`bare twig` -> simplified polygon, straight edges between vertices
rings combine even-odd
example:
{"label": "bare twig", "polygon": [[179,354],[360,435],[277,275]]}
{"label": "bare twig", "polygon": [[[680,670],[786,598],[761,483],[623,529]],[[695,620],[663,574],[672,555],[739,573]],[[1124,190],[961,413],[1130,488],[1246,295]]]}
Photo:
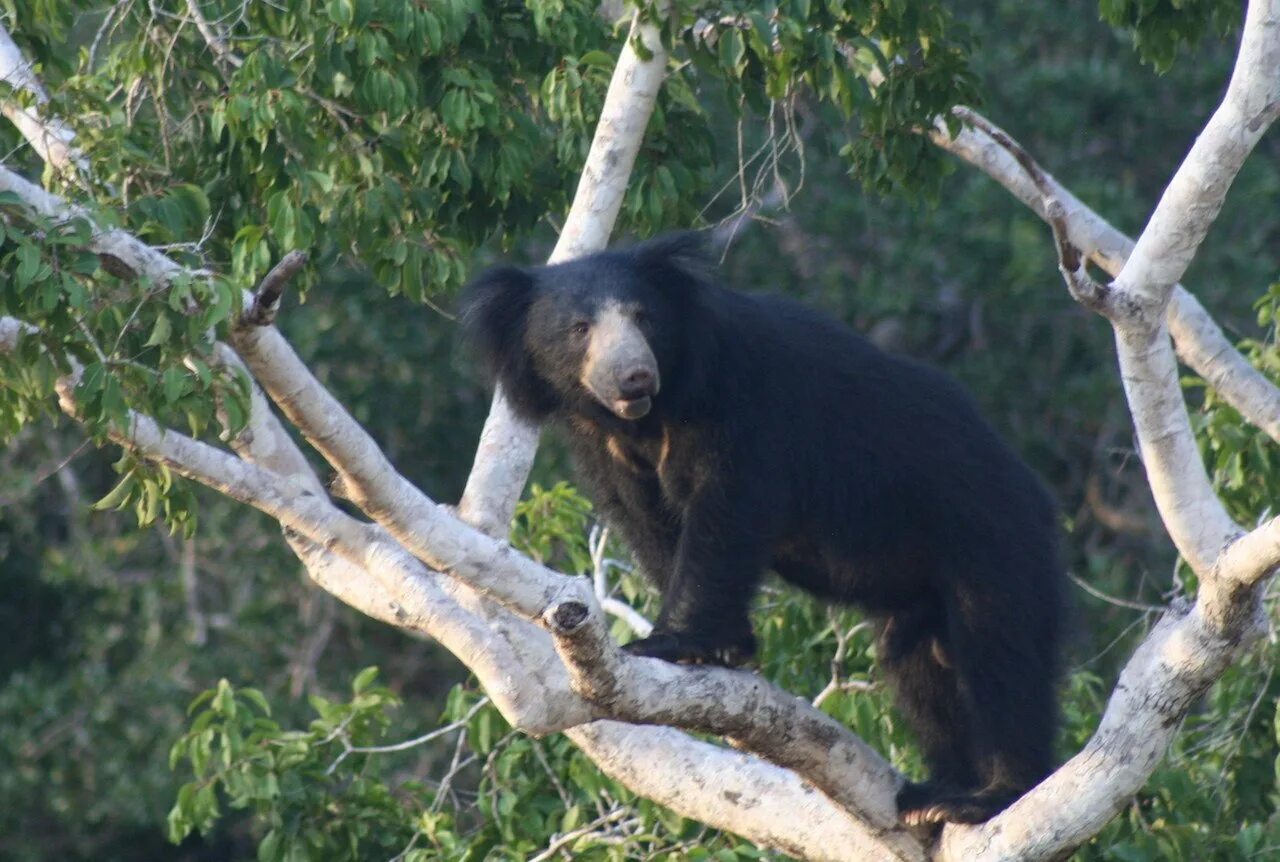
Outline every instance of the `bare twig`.
{"label": "bare twig", "polygon": [[614,810],[577,829],[572,830],[554,838],[543,851],[530,858],[527,862],[547,862],[566,850],[571,844],[579,839],[600,831],[604,827],[615,823],[626,818],[633,812],[628,808],[622,807]]}
{"label": "bare twig", "polygon": [[234,68],[238,68],[243,65],[243,60],[234,53],[205,17],[199,6],[199,0],[185,0],[188,12],[205,42],[218,60]]}
{"label": "bare twig", "polygon": [[349,756],[355,754],[374,754],[398,752],[420,746],[440,737],[464,728],[479,711],[490,703],[489,698],[483,697],[474,704],[462,717],[447,725],[440,727],[420,736],[397,743],[379,746],[351,746],[344,730],[335,737],[343,742],[344,749],[326,770],[325,775],[332,775],[339,765]]}

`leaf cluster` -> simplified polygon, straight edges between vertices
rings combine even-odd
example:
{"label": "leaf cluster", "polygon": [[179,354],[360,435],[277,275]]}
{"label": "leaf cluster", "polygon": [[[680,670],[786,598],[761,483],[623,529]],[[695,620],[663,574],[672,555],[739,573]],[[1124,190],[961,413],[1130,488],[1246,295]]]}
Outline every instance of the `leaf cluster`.
{"label": "leaf cluster", "polygon": [[1223,37],[1240,26],[1242,4],[1233,0],[1100,0],[1099,8],[1102,19],[1113,26],[1129,30],[1136,50],[1141,58],[1160,72],[1168,72],[1180,51],[1195,48],[1205,37]]}
{"label": "leaf cluster", "polygon": [[725,82],[732,106],[764,111],[769,103],[790,99],[801,93],[834,107],[846,124],[847,142],[841,151],[850,173],[871,189],[885,194],[892,191],[936,197],[939,182],[950,166],[919,132],[959,103],[978,102],[977,82],[969,67],[970,37],[941,3],[867,0],[772,0],[766,3],[695,4],[682,11],[684,49],[701,73]]}

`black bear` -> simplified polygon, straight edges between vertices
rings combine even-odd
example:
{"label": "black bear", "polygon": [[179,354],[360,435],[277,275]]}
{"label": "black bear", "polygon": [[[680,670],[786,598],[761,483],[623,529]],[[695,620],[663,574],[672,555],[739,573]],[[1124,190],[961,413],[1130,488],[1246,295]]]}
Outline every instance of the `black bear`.
{"label": "black bear", "polygon": [[887,355],[844,326],[787,299],[741,294],[718,286],[696,234],[678,234],[548,267],[492,269],[470,284],[463,299],[463,323],[519,413],[534,421],[555,420],[566,432],[580,481],[608,523],[617,529],[663,597],[662,611],[651,636],[628,645],[631,653],[680,662],[740,663],[755,649],[747,608],[766,570],[827,600],[857,604],[878,622],[878,662],[923,750],[930,780],[906,785],[898,797],[900,815],[909,823],[981,822],[1004,808],[1050,771],[1064,593],[1054,506],[1037,478],[982,419],[967,394],[948,376],[912,361]]}

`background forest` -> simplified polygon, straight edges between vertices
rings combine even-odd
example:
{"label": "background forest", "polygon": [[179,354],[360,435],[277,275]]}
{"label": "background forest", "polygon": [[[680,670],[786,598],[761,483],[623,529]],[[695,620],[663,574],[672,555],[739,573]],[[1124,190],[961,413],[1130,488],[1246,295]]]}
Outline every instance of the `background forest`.
{"label": "background forest", "polygon": [[[312,587],[267,517],[195,488],[198,518],[189,536],[157,522],[140,531],[134,510],[89,509],[116,485],[115,449],[97,449],[66,419],[23,428],[0,456],[0,859],[27,859],[526,859],[570,846],[580,859],[781,858],[674,816],[605,779],[560,736],[538,742],[508,730],[450,654],[365,618]],[[723,277],[738,288],[793,293],[902,352],[944,367],[965,381],[995,425],[1047,480],[1064,510],[1076,590],[1062,751],[1075,751],[1093,730],[1117,669],[1185,578],[1155,514],[1132,442],[1108,327],[1063,292],[1048,232],[1035,216],[985,176],[940,154],[916,190],[850,178],[847,122],[802,92],[771,113],[754,110],[690,68],[660,105],[657,143],[643,153],[619,235],[632,237],[679,225],[712,228],[724,254]],[[545,260],[567,201],[608,72],[610,37],[554,24],[558,3],[497,4],[488,31],[443,8],[434,39],[478,39],[505,46],[513,76],[530,76],[554,133],[528,128],[528,162],[493,165],[484,117],[507,108],[487,69],[459,64],[438,95],[442,112],[474,112],[470,159],[436,166],[486,204],[421,199],[399,172],[414,130],[383,129],[356,155],[342,155],[345,135],[369,134],[346,106],[331,108],[335,146],[316,135],[308,203],[270,195],[269,147],[252,145],[256,125],[289,127],[289,106],[229,108],[221,120],[241,144],[223,148],[155,137],[143,166],[111,176],[149,243],[189,242],[213,223],[208,252],[243,278],[261,277],[279,249],[227,200],[262,199],[272,242],[318,249],[303,303],[290,297],[279,325],[319,377],[373,433],[400,471],[439,500],[458,499],[490,399],[449,310],[465,276],[494,259]],[[1103,22],[1096,1],[1031,2],[955,2],[952,34],[972,39],[968,61],[981,106],[1083,200],[1127,234],[1136,232],[1220,95],[1235,52],[1235,36],[1195,38],[1177,55],[1136,51],[1131,31]],[[1176,748],[1128,810],[1077,856],[1082,859],[1264,859],[1280,854],[1277,645],[1270,639],[1230,670],[1187,721]],[[877,685],[870,634],[852,613],[830,615],[794,592],[773,588],[757,604],[762,672],[811,698],[838,679],[821,704],[902,767],[914,766],[912,746]],[[131,71],[153,88],[167,75],[213,76],[217,65],[193,32],[177,37],[164,14],[137,44],[102,23],[148,13],[144,6],[4,0],[0,16],[18,41],[86,103],[109,101],[112,77]],[[1247,164],[1185,282],[1263,369],[1275,371],[1276,194],[1280,192],[1280,141],[1271,136]],[[566,461],[553,439],[544,444],[512,540],[537,558],[580,573],[592,567],[590,507],[569,488]],[[1205,392],[1196,420],[1203,450],[1233,514],[1252,524],[1280,493],[1280,465],[1265,438]],[[266,770],[208,742],[207,730],[265,733],[295,754]],[[136,160],[145,108],[123,130],[110,123],[77,130],[94,158]],[[402,212],[428,211],[452,226],[430,253],[395,242]],[[0,158],[35,177],[42,169],[10,125],[0,124]],[[383,65],[413,67],[409,36],[375,28]],[[350,211],[326,237],[311,214],[326,195]],[[367,168],[392,179],[344,198],[345,174]],[[392,74],[352,100],[405,99]],[[449,731],[392,753],[343,752],[409,740],[444,725]],[[101,77],[68,73],[85,51],[100,52]],[[251,59],[233,74],[269,81],[282,71]],[[340,27],[357,5],[337,2],[313,14]],[[640,582],[623,574],[622,593],[643,610],[650,597]],[[449,101],[461,87],[491,95],[467,105]],[[1103,2],[1103,12],[1122,22],[1131,4]]]}

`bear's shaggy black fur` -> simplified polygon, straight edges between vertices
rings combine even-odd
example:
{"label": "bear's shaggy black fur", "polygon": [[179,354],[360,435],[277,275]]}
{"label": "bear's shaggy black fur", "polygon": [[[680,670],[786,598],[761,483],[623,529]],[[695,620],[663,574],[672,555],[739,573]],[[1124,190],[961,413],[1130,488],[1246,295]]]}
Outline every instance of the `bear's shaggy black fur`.
{"label": "bear's shaggy black fur", "polygon": [[899,796],[900,813],[911,822],[982,821],[1002,809],[1049,772],[1064,597],[1054,505],[1034,475],[984,421],[960,386],[938,371],[882,352],[848,329],[789,300],[737,293],[717,286],[696,236],[680,234],[556,266],[493,269],[471,284],[464,299],[464,323],[519,412],[534,421],[555,420],[567,434],[580,480],[608,523],[617,528],[664,599],[653,635],[628,646],[636,654],[676,661],[738,663],[755,648],[747,608],[766,569],[822,598],[862,607],[879,624],[878,659],[931,769],[928,782],[907,785]]}

